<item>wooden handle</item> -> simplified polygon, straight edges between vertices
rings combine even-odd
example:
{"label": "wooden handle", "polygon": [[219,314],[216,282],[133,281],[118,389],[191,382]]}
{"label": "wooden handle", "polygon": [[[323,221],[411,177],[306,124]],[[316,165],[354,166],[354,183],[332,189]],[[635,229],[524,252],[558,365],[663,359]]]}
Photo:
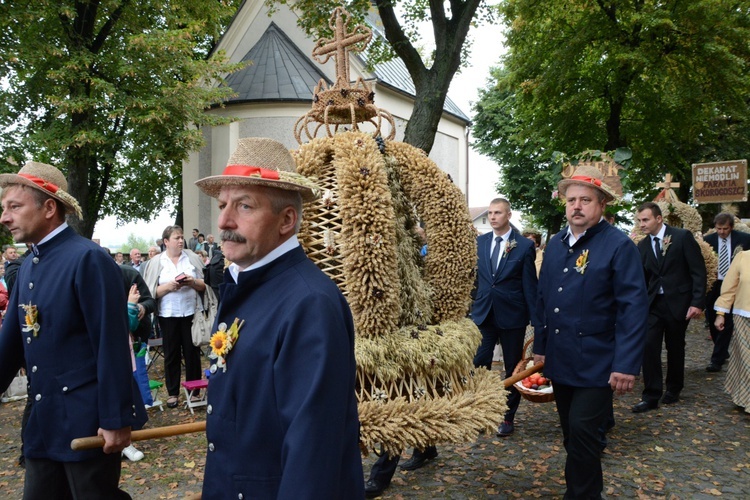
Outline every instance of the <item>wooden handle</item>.
{"label": "wooden handle", "polygon": [[[160,438],[205,431],[206,425],[205,421],[196,422],[134,431],[131,434],[131,442],[139,441],[151,439]],[[100,436],[90,436],[92,437],[77,438],[71,441],[71,449],[77,451],[103,447],[105,443],[104,438]]]}
{"label": "wooden handle", "polygon": [[524,379],[529,376],[542,370],[544,366],[544,362],[542,362],[520,372],[502,381],[506,389],[510,387],[515,383]]}

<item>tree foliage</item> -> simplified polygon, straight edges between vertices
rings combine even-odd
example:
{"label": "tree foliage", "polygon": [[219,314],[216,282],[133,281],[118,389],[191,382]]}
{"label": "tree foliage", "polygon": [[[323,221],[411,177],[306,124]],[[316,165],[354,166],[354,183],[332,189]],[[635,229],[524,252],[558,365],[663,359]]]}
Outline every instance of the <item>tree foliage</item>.
{"label": "tree foliage", "polygon": [[750,2],[745,0],[641,1],[572,0],[568,2],[540,2],[532,0],[506,0],[499,6],[505,24],[508,52],[477,104],[474,134],[478,149],[494,158],[501,167],[501,188],[511,196],[518,183],[537,194],[520,202],[526,211],[544,218],[546,226],[555,225],[546,205],[559,177],[550,168],[553,150],[570,154],[590,149],[612,150],[626,146],[634,152],[632,166],[624,172],[623,187],[638,200],[651,199],[657,192],[655,185],[668,171],[681,183],[680,198],[688,201],[692,163],[745,158],[750,142],[748,126],[750,96],[749,63],[750,59]]}
{"label": "tree foliage", "polygon": [[203,84],[218,79],[238,66],[228,64],[222,54],[207,57],[239,4],[239,0],[41,0],[33,2],[0,1],[0,77],[4,83],[0,91],[0,170],[17,171],[18,165],[30,159],[57,164],[67,175],[69,192],[80,202],[85,218],[74,223],[81,234],[90,237],[98,218],[113,214],[123,221],[149,219],[163,208],[168,200],[179,199],[182,161],[203,143],[200,126],[222,123],[221,119],[204,112],[205,108],[222,102],[231,92],[230,88]]}
{"label": "tree foliage", "polygon": [[[468,50],[467,36],[471,26],[481,21],[493,21],[493,11],[484,0],[451,0],[445,2],[418,0],[373,0],[382,24],[383,34],[389,45],[376,37],[374,46],[367,51],[372,64],[396,56],[402,59],[413,81],[416,91],[416,100],[405,130],[404,141],[429,153],[432,147],[450,84]],[[301,14],[298,23],[309,35],[319,38],[332,36],[329,26],[330,13],[342,3],[337,0],[266,0],[267,5],[285,4]],[[432,54],[423,54],[417,24],[426,21],[431,22],[436,46]],[[370,0],[353,0],[346,5],[347,10],[359,21],[363,21],[371,5]]]}
{"label": "tree foliage", "polygon": [[119,247],[117,251],[121,252],[128,255],[131,249],[137,249],[141,251],[141,253],[147,253],[149,248],[154,245],[153,241],[143,237],[137,236],[131,232],[127,237],[127,241]]}

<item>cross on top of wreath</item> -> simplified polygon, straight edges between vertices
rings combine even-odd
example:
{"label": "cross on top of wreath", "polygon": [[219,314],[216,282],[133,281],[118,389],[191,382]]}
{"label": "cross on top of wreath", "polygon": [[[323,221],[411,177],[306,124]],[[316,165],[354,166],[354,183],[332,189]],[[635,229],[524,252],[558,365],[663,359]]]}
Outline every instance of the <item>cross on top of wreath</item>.
{"label": "cross on top of wreath", "polygon": [[669,202],[674,202],[679,200],[676,194],[672,188],[680,187],[680,182],[672,182],[672,177],[670,173],[667,173],[665,176],[664,181],[656,184],[656,188],[662,188],[659,194],[655,197],[654,201],[659,201],[663,200]]}
{"label": "cross on top of wreath", "polygon": [[[372,86],[359,77],[354,83],[350,82],[350,70],[349,51],[363,52],[372,37],[372,30],[362,25],[357,25],[352,30],[348,29],[350,14],[342,7],[336,7],[328,23],[334,34],[333,39],[322,38],[318,40],[312,54],[317,63],[325,64],[333,55],[336,63],[336,82],[331,88],[324,79],[320,79],[313,92],[313,108],[294,124],[294,136],[301,145],[304,136],[310,141],[323,132],[331,137],[341,130],[360,130],[360,124],[370,124],[373,129],[373,137],[381,136],[386,139],[391,140],[395,138],[395,123],[392,116],[389,112],[374,105],[375,93]],[[383,125],[387,125],[390,130],[387,136],[383,130]]]}
{"label": "cross on top of wreath", "polygon": [[665,189],[669,189],[673,188],[680,187],[680,183],[676,182],[672,182],[672,177],[670,173],[667,173],[665,176],[664,181],[656,184],[656,187]]}
{"label": "cross on top of wreath", "polygon": [[337,7],[329,20],[329,25],[335,34],[332,39],[321,38],[317,42],[312,54],[314,59],[323,65],[333,56],[335,60],[337,80],[334,87],[347,87],[350,81],[349,74],[349,60],[348,53],[352,51],[359,52],[363,51],[372,38],[372,31],[361,24],[354,27],[352,31],[347,32],[350,19],[349,13],[342,7]]}

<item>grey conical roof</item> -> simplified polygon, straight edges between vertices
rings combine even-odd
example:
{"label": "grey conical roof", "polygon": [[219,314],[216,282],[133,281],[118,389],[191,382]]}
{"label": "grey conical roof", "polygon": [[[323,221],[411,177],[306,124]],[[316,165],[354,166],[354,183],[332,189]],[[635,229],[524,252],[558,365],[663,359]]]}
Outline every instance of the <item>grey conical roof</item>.
{"label": "grey conical roof", "polygon": [[294,101],[303,100],[309,102],[313,97],[312,90],[321,78],[331,84],[330,80],[313,64],[276,24],[272,22],[258,41],[244,57],[243,61],[253,61],[244,69],[228,76],[227,83],[238,95],[227,102],[233,103],[264,100],[273,100]]}

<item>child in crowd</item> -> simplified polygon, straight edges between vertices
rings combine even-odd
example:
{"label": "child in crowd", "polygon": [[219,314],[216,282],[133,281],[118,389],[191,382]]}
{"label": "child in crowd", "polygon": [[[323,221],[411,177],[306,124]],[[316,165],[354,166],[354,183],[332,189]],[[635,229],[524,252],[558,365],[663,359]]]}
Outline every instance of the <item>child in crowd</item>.
{"label": "child in crowd", "polygon": [[[139,324],[139,319],[138,317],[139,309],[137,305],[140,298],[140,294],[137,288],[137,285],[133,284],[129,290],[127,307],[128,311],[128,319],[130,335],[131,356],[133,365],[133,371],[136,371],[135,359],[132,344],[133,346],[133,340],[132,333],[135,332]],[[144,454],[132,444],[122,450],[122,454],[130,460],[134,462],[138,461],[144,458]]]}

